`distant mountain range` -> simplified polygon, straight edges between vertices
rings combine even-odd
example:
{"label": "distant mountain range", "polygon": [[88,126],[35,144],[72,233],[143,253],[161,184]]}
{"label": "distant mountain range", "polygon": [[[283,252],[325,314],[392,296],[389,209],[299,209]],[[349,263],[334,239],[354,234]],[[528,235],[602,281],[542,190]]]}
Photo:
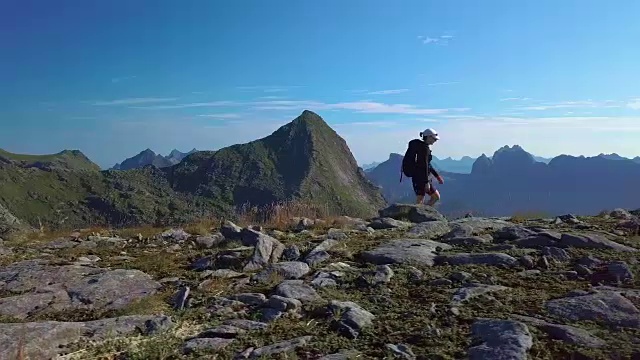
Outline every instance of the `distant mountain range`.
{"label": "distant mountain range", "polygon": [[185,154],[175,149],[171,151],[169,155],[165,156],[156,153],[150,149],[147,149],[132,157],[124,160],[122,163],[118,163],[111,168],[111,170],[128,170],[140,168],[148,165],[152,165],[159,168],[162,168],[174,165],[179,163],[187,156],[198,151],[195,148]]}
{"label": "distant mountain range", "polygon": [[[640,192],[637,187],[640,182],[640,158],[626,159],[613,154],[590,157],[578,157],[563,155],[555,157],[547,163],[538,161],[521,147],[515,145],[500,148],[490,157],[484,154],[476,159],[469,174],[455,173],[442,170],[445,181],[444,185],[434,184],[441,190],[442,198],[439,210],[449,214],[459,214],[467,212],[495,216],[505,216],[517,213],[533,213],[555,215],[567,213],[584,214],[593,214],[605,209],[620,207],[634,209],[640,207]],[[415,202],[410,178],[399,182],[402,154],[391,154],[389,159],[366,173],[370,180],[380,186],[386,200],[390,202],[404,201]]]}
{"label": "distant mountain range", "polygon": [[[433,164],[435,168],[442,171],[455,173],[466,174],[470,174],[473,164],[477,158],[472,157],[468,156],[464,156],[457,160],[450,157],[445,158],[441,159],[436,156],[433,156]],[[370,171],[380,164],[380,162],[374,162],[362,166],[363,170]],[[537,161],[547,163],[552,159],[549,158],[545,158],[537,156],[533,156]],[[403,156],[400,154],[393,154],[396,155]]]}
{"label": "distant mountain range", "polygon": [[[464,156],[460,159],[454,159],[449,157],[441,159],[434,155],[433,160],[433,164],[436,169],[447,172],[465,174],[471,173],[472,167],[477,158],[468,156]],[[611,154],[600,154],[599,156],[611,160],[631,160],[640,164],[640,156],[631,159],[623,157],[615,153]],[[381,164],[380,162],[373,162],[373,163],[362,165],[363,170],[368,172],[372,170],[377,166]],[[548,158],[532,155],[536,161],[548,164],[553,158]],[[394,154],[397,155],[403,156],[400,154]]]}

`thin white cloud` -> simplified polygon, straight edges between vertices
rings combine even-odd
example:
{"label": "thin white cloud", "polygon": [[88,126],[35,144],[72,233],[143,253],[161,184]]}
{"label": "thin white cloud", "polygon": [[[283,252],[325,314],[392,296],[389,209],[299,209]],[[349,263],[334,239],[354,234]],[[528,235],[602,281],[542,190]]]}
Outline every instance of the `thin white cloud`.
{"label": "thin white cloud", "polygon": [[106,101],[96,101],[91,105],[98,106],[122,105],[143,104],[148,103],[169,102],[177,100],[177,98],[127,98],[123,99],[114,100]]}
{"label": "thin white cloud", "polygon": [[498,101],[502,101],[500,102],[508,101],[526,101],[531,100],[531,98],[521,97],[511,97],[507,98],[503,98]]}
{"label": "thin white cloud", "polygon": [[434,37],[419,35],[417,38],[424,44],[446,45],[448,45],[449,41],[455,37],[452,35],[443,35]]}
{"label": "thin white cloud", "polygon": [[171,105],[144,106],[140,107],[131,107],[129,108],[140,109],[152,110],[173,109],[187,108],[204,107],[217,107],[232,106],[240,104],[233,101],[213,101],[211,102],[206,102],[190,103]]}
{"label": "thin white cloud", "polygon": [[372,95],[380,95],[395,94],[404,93],[409,91],[409,89],[391,89],[387,90],[384,90],[368,92],[367,94]]}
{"label": "thin white cloud", "polygon": [[466,111],[470,109],[466,108],[456,108],[452,109],[442,108],[422,108],[414,105],[404,104],[389,104],[377,102],[366,101],[331,103],[325,103],[314,101],[273,101],[269,102],[260,102],[254,103],[254,108],[258,110],[287,110],[310,109],[318,111],[323,110],[351,110],[359,113],[380,114],[395,114],[418,115],[426,115],[441,114],[450,111]]}
{"label": "thin white cloud", "polygon": [[127,80],[133,79],[137,77],[138,76],[124,76],[120,77],[116,77],[111,79],[112,84],[113,83],[118,83]]}
{"label": "thin white cloud", "polygon": [[200,117],[204,117],[224,120],[227,119],[237,119],[241,118],[240,114],[234,113],[221,113],[219,114],[201,114],[196,116]]}
{"label": "thin white cloud", "polygon": [[303,86],[239,86],[235,89],[242,91],[260,91],[265,93],[269,93],[284,92],[297,88],[301,88]]}
{"label": "thin white cloud", "polygon": [[582,101],[569,101],[549,103],[545,103],[533,106],[529,106],[517,107],[518,110],[541,111],[553,109],[576,108],[619,108],[623,106],[619,102],[611,100],[603,101],[584,100]]}
{"label": "thin white cloud", "polygon": [[460,82],[456,81],[451,81],[453,82],[443,82],[429,83],[425,85],[427,86],[435,86],[450,85],[457,84]]}
{"label": "thin white cloud", "polygon": [[638,98],[631,101],[627,104],[627,107],[632,109],[635,110],[640,110],[640,98]]}
{"label": "thin white cloud", "polygon": [[350,127],[354,127],[358,126],[363,127],[380,127],[385,128],[392,127],[398,125],[398,121],[364,121],[360,122],[353,122],[343,123],[332,125],[337,128]]}
{"label": "thin white cloud", "polygon": [[287,98],[284,96],[275,96],[271,95],[273,96],[263,96],[258,98],[258,99],[263,100],[278,100]]}

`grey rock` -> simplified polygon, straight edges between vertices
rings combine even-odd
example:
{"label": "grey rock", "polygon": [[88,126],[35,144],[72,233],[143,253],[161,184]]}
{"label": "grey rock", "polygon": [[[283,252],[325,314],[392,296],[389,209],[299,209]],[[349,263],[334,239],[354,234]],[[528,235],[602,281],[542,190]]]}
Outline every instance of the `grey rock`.
{"label": "grey rock", "polygon": [[547,232],[543,232],[513,241],[514,245],[524,248],[531,248],[552,247],[556,247],[560,245],[560,241],[561,235],[557,233]]}
{"label": "grey rock", "polygon": [[178,290],[178,291],[174,296],[174,309],[177,310],[183,310],[187,301],[190,291],[190,287],[186,286]]}
{"label": "grey rock", "polygon": [[[326,235],[328,240],[332,240],[343,241],[348,239],[347,235],[344,231],[340,229],[331,228],[327,231],[327,235]],[[334,245],[330,245],[330,247],[328,248],[324,248],[321,250],[330,250],[328,249]]]}
{"label": "grey rock", "polygon": [[220,350],[231,344],[235,339],[221,338],[194,338],[196,339],[191,339],[185,342],[183,346],[183,354],[190,354],[197,351],[205,351]]}
{"label": "grey rock", "polygon": [[490,251],[499,252],[503,252],[507,251],[516,250],[517,247],[515,245],[511,244],[505,244],[507,243],[503,244],[499,244],[488,248],[487,250]]}
{"label": "grey rock", "polygon": [[440,240],[444,243],[454,246],[474,246],[486,244],[491,242],[485,238],[478,236],[470,236],[468,237],[457,237],[446,239]]}
{"label": "grey rock", "polygon": [[453,281],[449,279],[441,278],[439,279],[435,279],[430,281],[429,284],[431,286],[449,286],[453,284]]}
{"label": "grey rock", "polygon": [[297,279],[302,277],[311,271],[310,267],[307,263],[298,261],[292,261],[288,262],[281,262],[269,265],[262,271],[254,276],[253,280],[260,282],[267,282],[272,280],[276,276],[281,276],[285,279]]}
{"label": "grey rock", "polygon": [[551,315],[563,320],[576,321],[590,320],[610,326],[635,327],[640,326],[640,312],[629,299],[616,292],[610,291],[603,291],[586,295],[561,298],[548,301],[545,305],[547,312]]}
{"label": "grey rock", "polygon": [[443,239],[449,239],[459,237],[470,237],[474,235],[474,228],[468,224],[449,222],[450,230],[447,234],[443,235]]}
{"label": "grey rock", "polygon": [[550,269],[550,265],[548,260],[546,256],[542,255],[538,260],[537,262],[537,266],[541,268],[546,270]]}
{"label": "grey rock", "polygon": [[311,283],[312,285],[320,288],[329,287],[334,287],[338,285],[338,284],[335,279],[327,278],[315,278]]}
{"label": "grey rock", "polygon": [[497,239],[509,241],[523,238],[536,235],[536,232],[522,226],[516,225],[511,226],[507,226],[497,231],[495,235]]}
{"label": "grey rock", "polygon": [[535,326],[548,334],[550,338],[585,347],[596,348],[602,347],[606,345],[605,341],[592,335],[586,330],[567,325],[554,324],[535,318],[518,315],[513,315],[514,318],[521,321],[529,323]]}
{"label": "grey rock", "polygon": [[204,271],[213,268],[215,261],[214,257],[212,256],[207,256],[200,258],[190,264],[190,268],[196,271]]}
{"label": "grey rock", "polygon": [[276,287],[275,292],[276,295],[299,300],[304,303],[305,302],[310,302],[320,300],[321,298],[314,289],[310,286],[306,284],[301,280],[285,280]]}
{"label": "grey rock", "polygon": [[210,235],[206,236],[200,236],[196,237],[195,241],[196,245],[200,248],[211,248],[218,245],[223,244],[226,240],[226,238],[220,233]]}
{"label": "grey rock", "polygon": [[533,258],[529,255],[523,255],[518,259],[520,264],[526,268],[529,269],[531,269],[535,267],[535,263]]}
{"label": "grey rock", "polygon": [[379,283],[387,283],[391,281],[391,279],[394,275],[394,273],[392,269],[387,265],[378,265],[375,272],[374,277],[375,281]]}
{"label": "grey rock", "polygon": [[622,261],[615,261],[607,264],[607,272],[614,278],[618,281],[623,282],[631,281],[635,278],[632,270],[630,266],[626,263]]}
{"label": "grey rock", "polygon": [[171,319],[165,316],[126,316],[115,318],[110,318],[86,322],[66,322],[48,321],[24,323],[0,323],[0,359],[13,359],[18,352],[18,348],[21,344],[18,340],[24,337],[24,357],[32,359],[47,359],[54,358],[66,351],[68,345],[80,341],[84,342],[105,340],[113,336],[120,337],[139,334],[148,335],[169,329],[173,326]]}
{"label": "grey rock", "polygon": [[300,258],[301,254],[301,253],[297,245],[289,245],[291,246],[287,246],[283,252],[282,257],[283,260],[288,261],[296,261]]}
{"label": "grey rock", "polygon": [[513,224],[505,220],[492,218],[473,217],[471,218],[466,218],[458,219],[449,223],[453,226],[454,224],[467,225],[473,229],[472,232],[477,234],[482,232],[489,231],[497,231],[509,226],[512,226]]}
{"label": "grey rock", "polygon": [[10,256],[14,254],[13,250],[11,248],[3,246],[0,242],[0,256]]}
{"label": "grey rock", "polygon": [[[77,241],[69,239],[59,239],[48,242],[44,246],[45,249],[54,250],[68,249],[73,248],[79,245],[81,243]],[[107,237],[106,237],[103,239],[111,239]],[[92,238],[96,238],[98,237],[94,237]]]}
{"label": "grey rock", "polygon": [[220,325],[215,327],[207,329],[196,336],[199,338],[224,338],[229,339],[237,337],[238,335],[246,333],[246,330],[234,326],[228,325]]}
{"label": "grey rock", "polygon": [[560,242],[562,246],[560,247],[571,247],[591,249],[610,249],[623,252],[636,252],[637,249],[620,244],[610,240],[599,234],[594,233],[588,234],[573,234],[563,233]]}
{"label": "grey rock", "polygon": [[256,321],[241,319],[231,319],[223,322],[224,325],[228,325],[236,327],[245,330],[249,331],[264,330],[268,328],[268,324]]}
{"label": "grey rock", "polygon": [[450,245],[429,240],[415,239],[397,239],[381,245],[373,250],[362,252],[361,257],[366,261],[375,264],[409,264],[413,263],[421,265],[431,266],[434,264],[435,252],[439,250],[448,250],[452,248]]}
{"label": "grey rock", "polygon": [[283,244],[274,238],[262,233],[249,229],[243,229],[242,234],[242,241],[244,246],[254,246],[254,252],[251,258],[244,268],[245,271],[249,271],[261,269],[261,268],[270,263],[277,262],[281,256],[285,248]]}
{"label": "grey rock", "polygon": [[330,354],[324,356],[318,359],[319,360],[350,360],[355,359],[360,357],[360,353],[356,350],[343,350],[338,353]]}
{"label": "grey rock", "polygon": [[413,224],[409,222],[402,221],[391,218],[386,217],[382,218],[373,219],[367,226],[375,230],[394,229],[403,229],[411,227]]}
{"label": "grey rock", "polygon": [[412,350],[408,345],[402,344],[386,344],[386,348],[390,350],[394,355],[394,356],[402,358],[408,360],[412,360],[416,359],[416,357]]}
{"label": "grey rock", "polygon": [[574,224],[579,224],[583,223],[574,215],[572,214],[566,214],[564,215],[558,216],[556,219],[556,223],[558,223],[558,219],[560,223]]}
{"label": "grey rock", "polygon": [[307,264],[312,265],[320,263],[330,258],[328,251],[329,250],[339,243],[339,241],[334,239],[326,239],[321,243],[317,246],[306,256],[305,261]]}
{"label": "grey rock", "polygon": [[242,228],[238,226],[232,222],[227,220],[223,224],[220,229],[220,233],[229,241],[232,241],[241,240],[242,236]]}
{"label": "grey rock", "polygon": [[577,263],[586,267],[592,269],[602,264],[602,261],[594,257],[590,256],[586,256],[579,259],[578,259]]}
{"label": "grey rock", "polygon": [[609,213],[610,217],[621,220],[628,220],[633,218],[633,215],[628,211],[624,209],[618,208],[616,209],[615,209]]}
{"label": "grey rock", "polygon": [[451,274],[450,274],[449,278],[454,281],[460,282],[464,282],[470,280],[472,277],[471,273],[460,271],[459,272],[455,272]]}
{"label": "grey rock", "polygon": [[130,270],[120,269],[110,270],[93,267],[70,265],[59,266],[49,265],[45,262],[34,260],[14,263],[0,270],[0,283],[4,283],[3,290],[17,295],[0,298],[0,314],[25,319],[33,315],[73,309],[112,310],[121,309],[135,301],[154,294],[161,288],[161,284],[155,281],[148,275],[138,270]]}
{"label": "grey rock", "polygon": [[329,287],[338,286],[336,279],[339,278],[332,273],[322,272],[318,272],[315,276],[311,283],[313,286],[321,288],[324,287]]}
{"label": "grey rock", "polygon": [[553,247],[543,247],[541,251],[542,254],[549,258],[559,262],[562,262],[571,260],[571,256],[567,253],[567,251],[561,248]]}
{"label": "grey rock", "polygon": [[362,329],[366,327],[371,326],[375,316],[371,313],[353,302],[332,300],[327,308],[335,314],[341,314],[339,320],[334,325],[341,335],[354,339],[358,336]]}
{"label": "grey rock", "polygon": [[229,299],[236,300],[243,303],[248,305],[259,306],[263,305],[267,300],[264,294],[260,293],[239,293],[241,294],[236,294],[228,297]]}
{"label": "grey rock", "polygon": [[16,217],[5,207],[0,203],[0,236],[9,234],[23,230],[28,230],[28,225],[24,224]]}
{"label": "grey rock", "polygon": [[422,271],[412,266],[410,266],[408,267],[409,275],[409,279],[413,281],[418,281],[422,279],[424,274],[423,273]]}
{"label": "grey rock", "polygon": [[411,237],[427,239],[433,239],[441,236],[449,232],[451,229],[447,221],[428,221],[426,222],[418,223],[410,229],[407,233],[408,236]]}
{"label": "grey rock", "polygon": [[[181,228],[176,228],[178,229],[171,229],[167,230],[160,234],[160,237],[164,239],[169,239],[178,242],[183,242],[187,240],[192,236]],[[93,240],[90,237],[89,240]]]}
{"label": "grey rock", "polygon": [[491,319],[478,319],[471,325],[472,339],[472,344],[475,344],[468,349],[468,359],[473,360],[497,359],[512,360],[526,360],[528,351],[533,346],[533,340],[527,326],[523,323],[509,320]]}
{"label": "grey rock", "polygon": [[516,259],[506,254],[500,253],[458,253],[456,254],[439,255],[435,260],[436,264],[465,265],[486,265],[504,267],[514,267],[518,262]]}
{"label": "grey rock", "polygon": [[588,276],[592,274],[592,272],[587,266],[579,264],[574,265],[574,269],[578,275],[583,276]]}
{"label": "grey rock", "polygon": [[283,297],[278,295],[271,295],[267,301],[266,306],[283,312],[288,311],[296,311],[302,308],[302,303],[296,299]]}
{"label": "grey rock", "polygon": [[440,221],[447,220],[434,208],[426,205],[408,204],[394,204],[384,209],[378,211],[381,218],[387,217],[399,220],[407,220],[414,223],[419,223],[429,221]]}
{"label": "grey rock", "polygon": [[458,289],[454,294],[451,301],[452,305],[458,306],[468,301],[473,298],[492,292],[508,290],[510,288],[503,286],[497,285],[475,284],[472,283]]}
{"label": "grey rock", "polygon": [[361,276],[358,281],[362,284],[370,286],[374,286],[390,282],[394,274],[393,270],[387,265],[378,265],[375,271],[366,273]]}
{"label": "grey rock", "polygon": [[305,217],[301,217],[298,221],[295,228],[298,231],[307,230],[312,228],[315,224],[313,220]]}
{"label": "grey rock", "polygon": [[534,269],[529,269],[531,270],[526,270],[518,273],[519,276],[524,277],[534,277],[540,275],[542,272],[540,270]]}
{"label": "grey rock", "polygon": [[312,340],[313,336],[304,336],[284,341],[273,344],[255,349],[250,353],[250,358],[257,358],[274,355],[281,353],[291,352],[300,347],[302,347]]}
{"label": "grey rock", "polygon": [[236,278],[245,276],[245,274],[241,273],[228,269],[217,269],[219,270],[212,271],[210,275],[209,276],[213,278]]}
{"label": "grey rock", "polygon": [[280,318],[284,313],[280,310],[268,307],[266,307],[260,310],[260,319],[262,322],[269,323],[274,321]]}

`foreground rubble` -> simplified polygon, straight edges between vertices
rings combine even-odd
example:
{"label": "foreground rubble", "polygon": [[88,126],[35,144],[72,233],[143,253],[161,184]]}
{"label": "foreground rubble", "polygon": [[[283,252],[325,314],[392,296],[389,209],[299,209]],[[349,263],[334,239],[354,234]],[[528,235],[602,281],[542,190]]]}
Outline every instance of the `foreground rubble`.
{"label": "foreground rubble", "polygon": [[229,222],[207,234],[190,234],[183,229],[158,229],[156,234],[127,235],[120,230],[87,235],[80,232],[59,238],[17,239],[0,241],[0,359],[16,357],[86,359],[103,357],[180,359],[214,355],[221,359],[283,358],[294,353],[300,359],[399,358],[406,359],[503,359],[628,358],[640,355],[640,289],[637,279],[637,253],[640,243],[637,231],[629,223],[638,221],[637,216],[619,209],[602,216],[585,218],[568,215],[552,219],[515,220],[468,217],[449,221],[432,208],[397,204],[381,211],[378,219],[344,218],[336,222],[297,218],[289,232],[257,227],[243,228]]}

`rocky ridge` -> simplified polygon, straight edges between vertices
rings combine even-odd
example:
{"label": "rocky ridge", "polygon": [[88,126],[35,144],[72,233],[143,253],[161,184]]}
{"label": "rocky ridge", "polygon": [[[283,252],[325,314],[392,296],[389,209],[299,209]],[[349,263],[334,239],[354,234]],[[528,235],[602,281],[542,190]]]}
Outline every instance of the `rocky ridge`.
{"label": "rocky ridge", "polygon": [[294,354],[301,359],[401,358],[406,359],[458,358],[553,359],[574,358],[607,359],[640,356],[640,288],[637,280],[638,216],[621,209],[596,217],[563,216],[552,219],[525,220],[467,217],[449,221],[431,207],[395,203],[370,220],[345,217],[330,220],[295,218],[287,228],[276,229],[265,226],[239,226],[227,221],[219,227],[193,235],[179,228],[78,231],[61,237],[0,240],[0,359],[17,357],[85,359],[107,356],[122,358],[194,358],[214,354],[224,359],[270,358]]}

